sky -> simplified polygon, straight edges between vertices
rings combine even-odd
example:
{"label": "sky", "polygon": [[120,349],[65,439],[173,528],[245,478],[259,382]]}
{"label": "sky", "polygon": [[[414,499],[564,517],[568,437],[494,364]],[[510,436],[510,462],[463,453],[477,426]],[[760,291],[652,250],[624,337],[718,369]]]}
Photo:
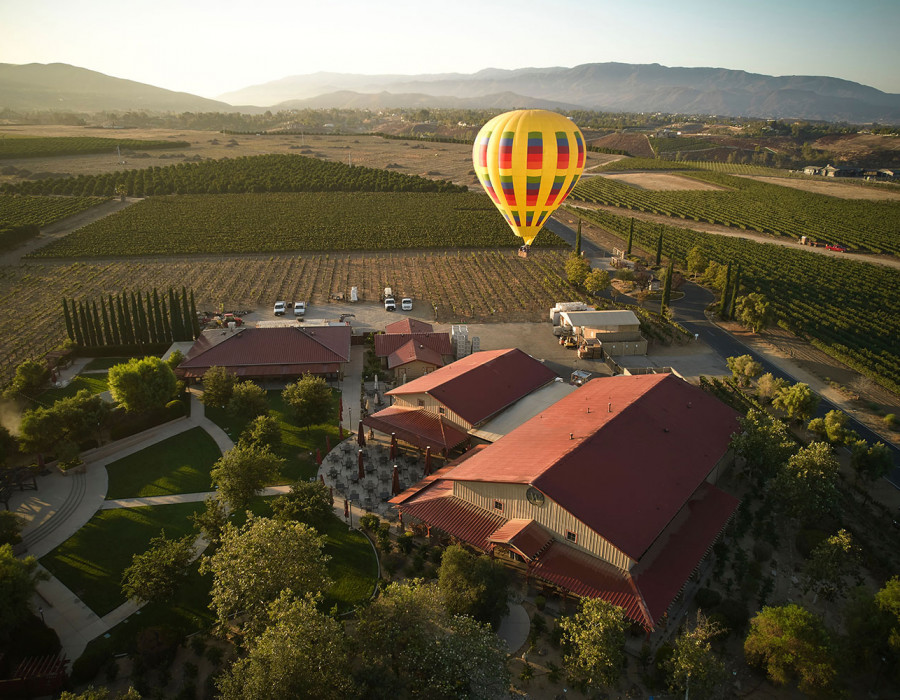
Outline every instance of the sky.
{"label": "sky", "polygon": [[324,71],[369,74],[473,73],[485,68],[564,67],[611,61],[689,67],[718,67],[772,75],[824,75],[858,82],[887,92],[900,93],[900,0],[623,0],[471,0],[374,2],[370,0],[215,0],[155,0],[139,3],[104,0],[0,0],[0,63],[67,63],[118,77],[212,98],[233,90],[290,76]]}

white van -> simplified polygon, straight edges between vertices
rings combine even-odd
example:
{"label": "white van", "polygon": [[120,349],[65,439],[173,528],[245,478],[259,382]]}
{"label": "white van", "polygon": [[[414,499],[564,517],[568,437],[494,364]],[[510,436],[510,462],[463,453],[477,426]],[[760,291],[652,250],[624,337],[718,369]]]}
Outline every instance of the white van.
{"label": "white van", "polygon": [[387,296],[384,301],[384,307],[386,311],[392,312],[396,310],[396,302],[392,296]]}

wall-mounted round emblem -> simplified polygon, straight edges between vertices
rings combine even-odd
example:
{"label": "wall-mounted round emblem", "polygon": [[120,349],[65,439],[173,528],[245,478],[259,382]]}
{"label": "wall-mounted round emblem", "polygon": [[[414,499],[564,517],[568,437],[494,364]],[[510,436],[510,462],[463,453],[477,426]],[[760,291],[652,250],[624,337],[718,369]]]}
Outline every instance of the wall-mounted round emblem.
{"label": "wall-mounted round emblem", "polygon": [[545,497],[543,493],[537,489],[533,487],[529,487],[526,492],[526,497],[528,501],[532,504],[536,506],[542,506],[544,503]]}

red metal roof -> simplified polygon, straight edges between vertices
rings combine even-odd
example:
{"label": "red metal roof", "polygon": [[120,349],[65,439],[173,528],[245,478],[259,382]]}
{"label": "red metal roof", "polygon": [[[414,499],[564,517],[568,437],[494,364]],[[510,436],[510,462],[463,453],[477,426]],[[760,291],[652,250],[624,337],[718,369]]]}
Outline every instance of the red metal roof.
{"label": "red metal roof", "polygon": [[416,345],[428,348],[440,355],[453,355],[449,333],[429,333],[412,333],[378,334],[374,336],[376,356],[381,357],[389,356],[400,348],[414,341]]}
{"label": "red metal roof", "polygon": [[407,318],[402,320],[391,323],[385,326],[385,333],[390,334],[399,334],[429,333],[433,332],[433,326],[425,322],[415,319]]}
{"label": "red metal roof", "polygon": [[419,393],[426,393],[471,424],[476,425],[540,387],[556,378],[556,374],[540,362],[520,350],[514,348],[475,353],[390,391],[387,395],[401,395]]}
{"label": "red metal roof", "polygon": [[491,546],[487,538],[505,521],[502,516],[487,512],[478,507],[452,495],[452,482],[438,481],[420,495],[403,503],[400,509],[404,514],[412,516],[484,551],[489,551]]}
{"label": "red metal roof", "polygon": [[[737,413],[710,395],[674,376],[666,375],[619,376],[592,380],[460,465],[450,476],[453,480],[532,484],[631,558],[639,559],[727,452],[731,435],[738,430]],[[439,370],[422,379],[437,376]]]}
{"label": "red metal roof", "polygon": [[[204,331],[189,352],[186,359],[178,366],[179,372],[196,376],[212,366],[224,367],[237,374],[248,376],[263,376],[273,374],[301,374],[308,371],[317,372],[313,368],[334,367],[349,361],[352,329],[346,326],[335,326],[257,328],[247,327],[231,331]],[[298,372],[284,372],[283,368],[300,368]]]}
{"label": "red metal roof", "polygon": [[580,596],[600,598],[623,608],[629,618],[651,629],[653,625],[646,612],[639,594],[626,573],[589,554],[576,549],[558,541],[554,541],[551,545],[529,568],[531,573]]}
{"label": "red metal roof", "polygon": [[532,519],[511,519],[488,537],[492,543],[500,543],[507,544],[515,548],[524,556],[530,560],[535,559],[553,540],[552,536],[542,527]]}
{"label": "red metal roof", "polygon": [[430,446],[434,449],[450,450],[469,438],[468,434],[455,426],[442,416],[428,412],[421,408],[413,408],[392,406],[362,419],[365,425],[386,434],[395,433],[400,440],[423,448]]}
{"label": "red metal roof", "polygon": [[654,622],[658,621],[668,608],[694,570],[702,560],[732,515],[739,503],[737,499],[705,481],[693,496],[684,506],[670,525],[633,570],[634,579],[646,602]]}
{"label": "red metal roof", "polygon": [[396,350],[388,356],[388,369],[394,369],[414,361],[419,361],[430,364],[435,367],[440,367],[444,366],[443,357],[438,351],[419,343],[415,339],[410,339]]}

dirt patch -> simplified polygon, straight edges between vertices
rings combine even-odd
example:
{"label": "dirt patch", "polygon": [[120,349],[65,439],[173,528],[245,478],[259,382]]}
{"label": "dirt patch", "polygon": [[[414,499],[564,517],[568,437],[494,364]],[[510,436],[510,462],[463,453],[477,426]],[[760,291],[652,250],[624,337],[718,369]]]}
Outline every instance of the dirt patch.
{"label": "dirt patch", "polygon": [[657,191],[704,190],[723,190],[723,187],[670,173],[648,172],[636,172],[632,173],[625,173],[603,174],[599,176],[625,183],[638,189]]}
{"label": "dirt patch", "polygon": [[895,201],[900,200],[900,191],[896,191],[868,186],[861,183],[849,183],[824,180],[788,179],[790,178],[762,176],[741,176],[740,177],[814,193],[845,199],[856,199],[876,201],[890,200]]}

